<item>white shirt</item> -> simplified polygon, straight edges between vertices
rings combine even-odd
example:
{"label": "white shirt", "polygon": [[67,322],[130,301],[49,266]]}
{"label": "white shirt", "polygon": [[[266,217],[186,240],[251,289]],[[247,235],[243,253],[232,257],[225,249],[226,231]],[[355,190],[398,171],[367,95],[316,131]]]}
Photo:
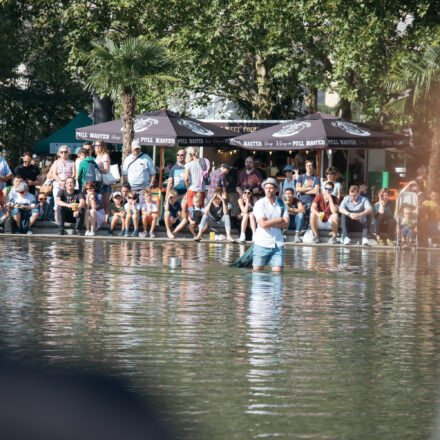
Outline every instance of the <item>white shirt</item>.
{"label": "white shirt", "polygon": [[127,180],[130,185],[138,186],[142,185],[146,187],[150,185],[151,177],[156,175],[156,170],[152,160],[147,154],[142,154],[141,152],[142,157],[136,159],[136,157],[132,154],[128,155],[123,164],[122,175],[127,175]]}
{"label": "white shirt", "polygon": [[202,192],[206,190],[205,185],[202,178],[202,169],[200,165],[198,160],[196,161],[192,161],[185,164],[185,169],[188,169],[190,174],[189,183],[189,190],[196,192]]}
{"label": "white shirt", "polygon": [[26,193],[25,195],[21,195],[21,194],[15,192],[13,196],[9,200],[15,205],[20,205],[27,206],[35,208],[36,205],[35,200],[35,196],[30,193]]}
{"label": "white shirt", "polygon": [[[260,218],[264,218],[268,220],[274,220],[282,217],[289,223],[289,216],[286,204],[282,201],[282,208],[278,202],[278,197],[275,201],[273,205],[266,196],[264,198],[257,201],[254,206],[253,211],[257,224]],[[284,246],[284,241],[281,229],[277,227],[267,228],[262,228],[258,225],[254,238],[254,243],[257,245],[268,248],[275,248],[275,246],[280,247]]]}
{"label": "white shirt", "polygon": [[[4,177],[13,173],[11,171],[6,160],[2,158],[0,158],[0,176],[3,177]],[[0,189],[2,189],[3,190],[6,186],[6,182],[1,181],[0,184]]]}
{"label": "white shirt", "polygon": [[142,212],[143,211],[157,213],[158,211],[158,207],[157,203],[153,200],[149,203],[144,199],[144,200],[141,205]]}

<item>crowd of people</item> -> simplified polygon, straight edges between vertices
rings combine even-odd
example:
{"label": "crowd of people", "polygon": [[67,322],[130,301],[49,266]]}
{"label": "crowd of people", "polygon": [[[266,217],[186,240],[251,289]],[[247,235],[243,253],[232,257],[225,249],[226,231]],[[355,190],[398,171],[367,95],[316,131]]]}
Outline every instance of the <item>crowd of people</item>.
{"label": "crowd of people", "polygon": [[[76,160],[72,160],[70,148],[65,145],[60,146],[55,160],[50,166],[40,171],[37,156],[27,153],[23,154],[23,163],[12,172],[4,159],[0,159],[0,226],[10,220],[13,232],[31,234],[33,224],[40,219],[56,221],[60,235],[66,234],[66,223],[73,224],[73,234],[93,236],[105,222],[109,224],[108,233],[134,237],[154,238],[157,224],[163,224],[169,240],[189,230],[195,240],[200,241],[207,230],[224,229],[227,241],[235,241],[231,232],[234,227],[239,231],[238,241],[243,242],[261,236],[262,223],[258,201],[271,199],[272,205],[278,204],[281,211],[277,213],[287,221],[277,229],[293,231],[295,243],[319,243],[323,231],[329,231],[328,243],[349,245],[354,231],[361,233],[362,245],[369,246],[369,236],[374,230],[379,245],[394,245],[397,238],[409,244],[414,243],[419,232],[424,229],[430,234],[437,234],[440,217],[439,195],[434,191],[426,192],[426,169],[421,167],[415,180],[410,182],[401,192],[416,193],[417,207],[410,203],[403,205],[397,217],[387,187],[378,191],[376,203],[371,203],[365,184],[351,185],[344,196],[340,172],[334,167],[327,168],[323,182],[316,173],[315,163],[304,155],[284,167],[281,182],[271,178],[267,179],[263,171],[257,168],[253,156],[246,157],[243,169],[230,178],[231,165],[224,163],[212,170],[209,160],[200,157],[200,150],[197,146],[177,150],[175,165],[168,166],[169,177],[167,181],[164,200],[152,191],[156,182],[156,169],[151,158],[141,150],[139,142],[133,141],[130,155],[123,161],[120,181],[108,185],[104,176],[110,172],[110,157],[104,142],[99,140],[93,143],[86,142],[78,152]],[[270,187],[275,198],[268,197],[265,190]],[[270,240],[275,244],[279,236],[274,233]],[[6,182],[11,179],[13,185],[6,191]],[[263,210],[269,212],[267,205]]]}

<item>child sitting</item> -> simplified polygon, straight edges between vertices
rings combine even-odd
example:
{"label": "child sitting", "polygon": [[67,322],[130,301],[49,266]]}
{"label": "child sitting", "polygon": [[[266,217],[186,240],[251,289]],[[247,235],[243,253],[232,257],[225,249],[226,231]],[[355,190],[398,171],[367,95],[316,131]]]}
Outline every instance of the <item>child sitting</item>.
{"label": "child sitting", "polygon": [[403,243],[404,242],[413,243],[415,236],[415,227],[416,223],[414,217],[413,209],[409,207],[404,207],[403,212],[403,216],[399,224],[399,228]]}
{"label": "child sitting", "polygon": [[111,222],[110,226],[109,235],[113,235],[113,231],[119,220],[121,224],[121,232],[120,236],[124,234],[124,223],[126,214],[124,206],[121,192],[117,192],[113,193],[111,197],[110,210],[111,218]]}
{"label": "child sitting", "polygon": [[39,212],[39,215],[37,220],[42,220],[53,221],[54,219],[54,214],[53,207],[49,204],[47,195],[43,192],[40,192],[38,196],[38,202],[36,208]]}
{"label": "child sitting", "polygon": [[[124,207],[126,213],[125,216],[125,230],[123,235],[126,237],[131,236],[135,237],[139,236],[139,215],[141,208],[138,202],[138,194],[132,191],[128,193],[127,202]],[[133,220],[134,229],[132,234],[130,235],[129,231],[130,227],[131,220]]]}
{"label": "child sitting", "polygon": [[195,228],[200,225],[203,216],[202,203],[202,198],[201,194],[196,194],[193,199],[193,207],[189,208],[189,225],[188,229],[192,234],[195,239],[196,236]]}
{"label": "child sitting", "polygon": [[144,198],[143,202],[141,206],[142,214],[142,222],[144,231],[141,236],[145,239],[148,235],[148,227],[150,224],[150,239],[155,237],[154,231],[158,217],[158,212],[159,210],[156,201],[152,200],[152,195],[151,190],[147,188],[142,191],[142,194]]}
{"label": "child sitting", "polygon": [[[168,238],[173,239],[176,237],[173,234],[183,229],[188,220],[182,216],[182,208],[179,202],[177,201],[178,195],[177,191],[171,190],[167,201],[165,205],[164,221],[167,231]],[[174,233],[171,230],[171,226],[175,226]]]}

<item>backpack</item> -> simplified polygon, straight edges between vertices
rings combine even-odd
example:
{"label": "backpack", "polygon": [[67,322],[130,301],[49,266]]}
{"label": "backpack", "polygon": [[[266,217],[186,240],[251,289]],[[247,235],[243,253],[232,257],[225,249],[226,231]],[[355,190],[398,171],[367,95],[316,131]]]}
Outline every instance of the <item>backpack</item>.
{"label": "backpack", "polygon": [[95,184],[96,188],[96,192],[99,193],[100,191],[102,180],[102,175],[97,164],[93,161],[91,161],[88,165],[87,171],[84,177],[83,182],[83,188],[86,183],[91,182]]}
{"label": "backpack", "polygon": [[201,168],[202,172],[202,180],[205,185],[205,186],[209,186],[210,181],[209,174],[210,164],[209,160],[204,158],[200,158],[199,160],[199,164]]}

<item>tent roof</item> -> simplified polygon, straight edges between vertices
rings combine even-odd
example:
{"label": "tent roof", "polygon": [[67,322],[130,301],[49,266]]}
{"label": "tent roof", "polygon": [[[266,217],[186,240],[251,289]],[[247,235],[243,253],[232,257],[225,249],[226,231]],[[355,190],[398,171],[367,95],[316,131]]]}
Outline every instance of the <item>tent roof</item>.
{"label": "tent roof", "polygon": [[59,130],[41,141],[35,143],[34,147],[35,153],[43,153],[56,154],[57,150],[60,145],[68,145],[72,151],[77,151],[78,147],[81,147],[83,143],[78,141],[75,136],[75,132],[76,128],[85,126],[93,123],[92,119],[84,112],[81,112],[76,116],[67,124]]}

